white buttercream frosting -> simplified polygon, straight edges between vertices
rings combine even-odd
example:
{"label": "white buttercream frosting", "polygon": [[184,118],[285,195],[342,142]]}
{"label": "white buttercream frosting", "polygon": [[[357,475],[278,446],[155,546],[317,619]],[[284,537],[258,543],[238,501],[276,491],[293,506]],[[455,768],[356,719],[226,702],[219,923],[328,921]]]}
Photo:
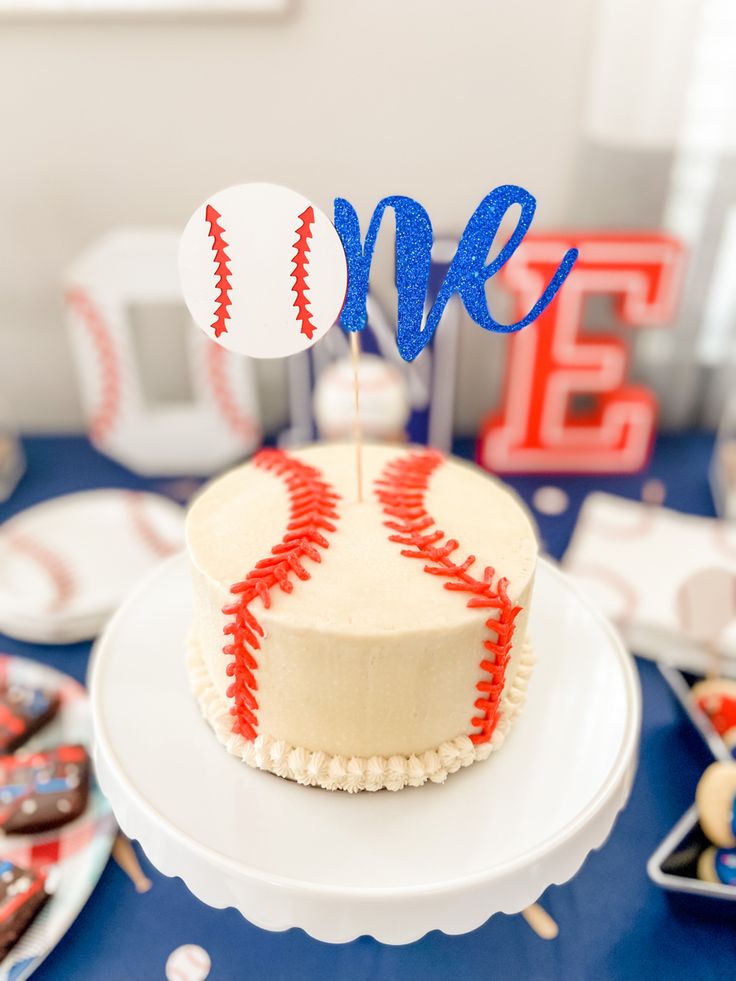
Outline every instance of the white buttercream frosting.
{"label": "white buttercream frosting", "polygon": [[[325,482],[339,494],[333,531],[324,532],[328,545],[302,563],[308,578],[294,578],[290,592],[273,587],[267,608],[258,597],[250,606],[264,633],[253,653],[257,704],[255,730],[281,740],[275,747],[267,746],[268,768],[301,774],[306,782],[312,781],[310,766],[304,776],[304,756],[283,757],[284,747],[320,747],[333,763],[333,783],[401,786],[423,780],[428,767],[435,773],[452,772],[474,759],[471,739],[455,746],[455,739],[477,731],[478,702],[490,677],[481,664],[495,635],[487,621],[499,615],[495,609],[469,605],[470,593],[454,591],[444,577],[424,573],[425,561],[407,557],[405,545],[391,540],[397,516],[387,513],[376,492],[390,465],[422,450],[405,446],[365,445],[363,455],[364,501],[356,501],[354,447],[320,444],[288,453],[289,457],[317,469]],[[284,478],[251,462],[215,480],[193,505],[187,520],[187,540],[194,589],[193,628],[210,681],[223,700],[233,678],[226,673],[232,657],[223,653],[227,618],[222,609],[234,601],[230,588],[259,564],[282,539],[290,520],[290,497]],[[506,578],[510,603],[522,609],[516,619],[506,673],[507,699],[511,699],[532,598],[537,546],[531,521],[511,491],[474,466],[446,457],[431,473],[423,503],[434,524],[427,530],[459,543],[451,558],[460,563],[475,555],[471,573],[479,580],[487,567],[494,567],[493,583]],[[372,765],[369,779],[364,765],[358,780],[351,759],[386,761]],[[438,758],[424,759],[428,746]],[[254,750],[261,764],[265,749]]]}
{"label": "white buttercream frosting", "polygon": [[260,733],[252,742],[232,732],[232,718],[227,700],[213,683],[200,651],[196,638],[192,634],[189,641],[187,666],[191,687],[204,715],[220,743],[231,753],[251,766],[306,785],[350,792],[388,790],[397,791],[407,786],[420,786],[429,781],[442,784],[449,774],[486,758],[501,746],[524,703],[534,661],[531,645],[526,640],[521,649],[515,674],[504,690],[497,726],[489,742],[476,745],[465,734],[443,742],[439,746],[406,756],[401,755],[360,757],[312,751]]}

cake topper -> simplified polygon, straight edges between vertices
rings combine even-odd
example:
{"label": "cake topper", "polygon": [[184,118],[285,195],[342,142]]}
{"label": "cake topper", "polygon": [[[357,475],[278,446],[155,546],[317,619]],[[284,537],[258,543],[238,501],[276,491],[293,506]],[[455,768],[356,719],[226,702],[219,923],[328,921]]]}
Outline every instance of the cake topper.
{"label": "cake topper", "polygon": [[[398,294],[397,346],[403,359],[412,362],[430,341],[451,296],[459,294],[470,317],[486,331],[514,333],[532,322],[548,307],[573,267],[578,250],[568,248],[544,289],[518,321],[507,325],[497,322],[488,309],[485,285],[515,253],[529,228],[536,209],[535,197],[516,185],[503,185],[489,192],[470,217],[429,314],[423,324],[434,234],[429,216],[421,204],[406,196],[387,196],[376,206],[363,243],[356,211],[345,198],[335,199],[335,225],[301,194],[276,185],[255,183],[231,187],[214,195],[198,208],[184,230],[180,250],[180,270],[185,300],[195,322],[212,338],[230,350],[260,358],[283,357],[304,350],[321,338],[340,315],[341,327],[354,334],[365,329],[369,274],[380,224],[387,208],[393,209],[396,219],[396,282]],[[495,256],[486,261],[508,211],[516,205],[521,209],[515,228]]]}
{"label": "cake topper", "polygon": [[[345,249],[349,270],[348,291],[341,317],[341,325],[349,331],[361,331],[365,326],[369,274],[377,235],[386,208],[393,208],[396,221],[396,281],[398,296],[397,343],[402,359],[413,361],[432,338],[448,302],[455,293],[460,296],[469,315],[483,329],[493,332],[508,333],[517,331],[531,323],[548,307],[569,274],[577,258],[577,248],[568,249],[539,297],[517,322],[505,325],[497,322],[488,309],[485,285],[512,257],[529,229],[536,209],[536,199],[522,187],[504,184],[489,192],[469,219],[449,268],[425,322],[423,316],[430,270],[433,230],[428,214],[418,202],[403,196],[385,197],[376,207],[362,246],[357,214],[349,202],[338,197],[335,202],[335,223]],[[516,205],[521,208],[515,229],[493,259],[486,261],[508,211]]]}
{"label": "cake topper", "polygon": [[283,357],[304,350],[320,339],[338,318],[345,296],[347,281],[346,260],[338,234],[328,218],[306,198],[292,190],[272,184],[254,183],[231,187],[212,196],[195,211],[181,238],[179,261],[184,297],[195,323],[213,339],[231,351],[259,358]]}
{"label": "cake topper", "polygon": [[[517,185],[505,185],[488,192],[470,218],[425,321],[424,313],[430,274],[433,232],[427,210],[407,196],[388,196],[378,203],[362,243],[358,217],[351,203],[340,197],[334,201],[335,226],[310,202],[298,193],[276,185],[256,183],[235,186],[216,194],[197,209],[184,230],[180,248],[180,270],[185,300],[195,322],[215,341],[232,351],[260,358],[284,357],[305,350],[323,336],[341,314],[341,326],[349,332],[354,380],[354,434],[358,501],[362,501],[362,435],[360,419],[358,369],[360,353],[359,337],[367,322],[366,304],[370,270],[380,223],[387,208],[393,208],[396,220],[396,284],[398,293],[397,346],[402,359],[412,362],[430,342],[449,300],[457,293],[473,320],[485,330],[505,333],[517,331],[534,321],[551,302],[575,264],[577,249],[567,250],[541,294],[515,324],[499,324],[488,310],[486,283],[512,257],[529,229],[536,209],[535,197]],[[521,209],[515,228],[495,256],[487,260],[508,211],[516,205]]]}

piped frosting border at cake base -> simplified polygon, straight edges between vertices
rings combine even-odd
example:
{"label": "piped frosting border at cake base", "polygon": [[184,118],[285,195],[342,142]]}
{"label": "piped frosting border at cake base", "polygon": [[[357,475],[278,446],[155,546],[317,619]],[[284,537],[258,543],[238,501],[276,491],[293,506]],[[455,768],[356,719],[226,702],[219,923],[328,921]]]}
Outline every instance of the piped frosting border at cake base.
{"label": "piped frosting border at cake base", "polygon": [[213,684],[196,640],[191,634],[188,641],[187,667],[191,688],[199,703],[203,716],[212,728],[219,742],[232,754],[251,766],[306,785],[349,792],[386,790],[397,791],[406,786],[420,786],[429,781],[442,784],[449,774],[486,758],[501,746],[513,722],[525,702],[528,683],[534,666],[534,657],[530,643],[525,642],[521,650],[516,675],[504,691],[498,721],[490,741],[475,745],[468,736],[462,735],[439,746],[411,756],[371,757],[347,757],[293,746],[287,742],[262,733],[252,741],[233,731],[229,703]]}

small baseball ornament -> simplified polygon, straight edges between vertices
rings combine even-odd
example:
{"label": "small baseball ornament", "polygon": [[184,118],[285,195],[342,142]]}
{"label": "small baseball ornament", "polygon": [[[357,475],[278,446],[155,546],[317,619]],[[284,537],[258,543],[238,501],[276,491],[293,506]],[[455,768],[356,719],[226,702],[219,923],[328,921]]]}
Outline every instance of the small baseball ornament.
{"label": "small baseball ornament", "polygon": [[[409,394],[405,376],[397,366],[377,355],[363,354],[359,357],[357,366],[360,389],[360,414],[363,436],[369,440],[406,442],[406,428],[410,413]],[[333,361],[319,376],[314,390],[314,414],[320,438],[330,440],[349,439],[352,433],[353,421],[352,417],[354,397],[354,368],[349,358]]]}
{"label": "small baseball ornament", "polygon": [[207,335],[231,351],[257,358],[285,357],[304,350],[320,339],[336,321],[344,303],[347,286],[347,263],[341,240],[328,218],[306,198],[291,189],[271,184],[255,183],[234,186],[212,196],[197,209],[184,230],[180,244],[179,263],[184,298],[195,322]]}
{"label": "small baseball ornament", "polygon": [[211,960],[208,953],[199,945],[191,944],[185,944],[175,949],[168,957],[165,968],[165,974],[167,981],[204,981],[209,976],[211,968]]}

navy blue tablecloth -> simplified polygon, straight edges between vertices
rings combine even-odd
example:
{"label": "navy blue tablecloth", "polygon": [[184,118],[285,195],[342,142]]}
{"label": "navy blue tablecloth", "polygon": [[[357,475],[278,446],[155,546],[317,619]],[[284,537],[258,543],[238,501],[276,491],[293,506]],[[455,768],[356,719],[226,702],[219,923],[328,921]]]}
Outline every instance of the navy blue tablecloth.
{"label": "navy blue tablecloth", "polygon": [[[368,938],[337,946],[316,942],[297,929],[277,935],[253,927],[234,910],[212,910],[195,899],[180,880],[163,878],[141,855],[141,862],[155,885],[149,893],[138,896],[126,875],[111,861],[81,915],[36,975],[42,981],[61,979],[79,981],[145,981],[164,978],[164,965],[171,950],[187,942],[202,945],[212,957],[212,980],[315,981],[323,979],[473,979],[596,981],[603,979],[718,979],[736,977],[736,927],[671,907],[665,895],[648,881],[645,866],[650,853],[692,801],[696,782],[710,757],[651,662],[638,661],[644,700],[641,760],[631,799],[604,848],[590,856],[574,881],[548,890],[542,901],[560,925],[560,937],[552,943],[539,940],[520,917],[495,916],[475,932],[452,938],[436,932],[406,947],[388,947]],[[539,485],[551,483],[566,489],[571,507],[559,517],[536,515],[546,550],[557,558],[564,552],[585,494],[598,488],[638,499],[644,479],[652,475],[665,481],[668,505],[700,514],[713,514],[706,476],[713,438],[703,434],[659,438],[648,472],[634,477],[551,479],[521,478],[510,481],[528,502]],[[29,469],[17,491],[0,509],[0,521],[33,503],[55,495],[100,486],[167,490],[166,484],[136,477],[95,452],[84,438],[36,438],[25,441]],[[0,650],[35,658],[84,680],[89,644],[54,647],[28,645],[0,636]],[[459,443],[458,453],[472,455],[470,443]]]}

